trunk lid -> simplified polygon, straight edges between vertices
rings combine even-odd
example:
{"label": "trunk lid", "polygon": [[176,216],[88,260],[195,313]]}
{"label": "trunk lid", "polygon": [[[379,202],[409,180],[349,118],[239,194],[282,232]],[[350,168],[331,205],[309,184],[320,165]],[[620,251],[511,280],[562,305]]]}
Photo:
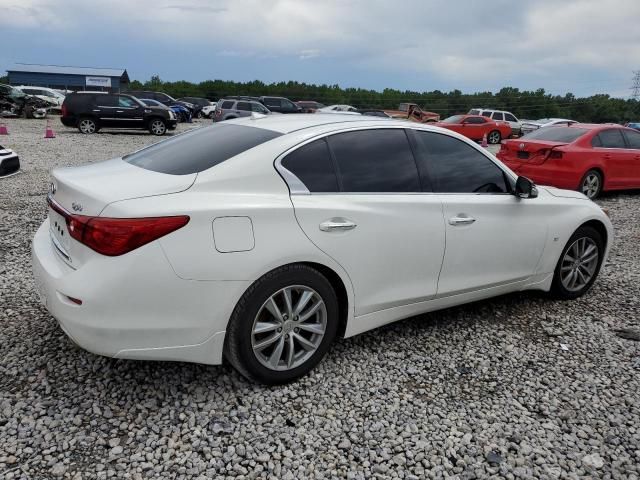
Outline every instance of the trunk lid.
{"label": "trunk lid", "polygon": [[503,142],[499,153],[498,158],[509,161],[524,162],[532,164],[543,164],[548,158],[552,151],[567,144],[567,142],[559,142],[539,140],[511,139]]}
{"label": "trunk lid", "polygon": [[69,230],[69,217],[74,215],[90,217],[98,217],[106,206],[117,201],[182,192],[192,186],[198,174],[176,175],[160,173],[132,165],[119,158],[110,160],[78,167],[53,169],[49,195],[51,203],[49,207],[50,235],[56,250],[67,264],[75,268],[81,265],[90,257],[98,254],[71,237]]}

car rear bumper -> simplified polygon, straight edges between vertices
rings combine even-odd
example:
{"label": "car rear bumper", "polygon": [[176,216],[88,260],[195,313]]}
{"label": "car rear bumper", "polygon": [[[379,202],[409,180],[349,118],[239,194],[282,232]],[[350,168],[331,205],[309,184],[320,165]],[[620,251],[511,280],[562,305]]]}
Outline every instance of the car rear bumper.
{"label": "car rear bumper", "polygon": [[[96,354],[118,358],[183,361],[211,364],[221,364],[225,332],[230,310],[248,286],[248,282],[200,281],[183,280],[175,275],[158,242],[153,242],[118,258],[98,256],[75,269],[65,263],[54,249],[49,233],[49,223],[47,219],[37,231],[32,244],[32,260],[34,277],[40,299],[68,336],[81,347]],[[75,304],[70,297],[82,300],[82,305]]]}

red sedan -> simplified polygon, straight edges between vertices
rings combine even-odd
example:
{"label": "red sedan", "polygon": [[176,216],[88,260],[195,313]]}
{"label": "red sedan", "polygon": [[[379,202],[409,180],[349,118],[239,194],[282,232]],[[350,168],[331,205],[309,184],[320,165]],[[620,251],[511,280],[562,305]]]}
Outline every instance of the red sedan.
{"label": "red sedan", "polygon": [[536,183],[580,191],[593,200],[603,191],[640,188],[640,132],[617,125],[603,125],[575,124],[570,126],[555,126],[539,129],[519,139],[508,140],[503,143],[497,157],[516,173],[531,179]]}
{"label": "red sedan", "polygon": [[488,143],[497,144],[504,138],[508,138],[512,134],[511,126],[505,122],[497,122],[485,117],[478,115],[454,115],[440,122],[435,123],[435,125],[452,130],[476,141],[480,141],[486,133]]}

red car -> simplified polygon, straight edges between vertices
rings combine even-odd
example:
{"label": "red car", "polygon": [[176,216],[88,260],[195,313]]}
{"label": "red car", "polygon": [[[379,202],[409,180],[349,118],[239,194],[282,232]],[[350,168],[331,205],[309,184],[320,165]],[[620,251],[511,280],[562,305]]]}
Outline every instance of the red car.
{"label": "red car", "polygon": [[504,138],[508,138],[512,132],[511,126],[506,122],[495,121],[480,115],[455,115],[435,124],[435,125],[452,130],[476,141],[481,141],[486,133],[488,143],[493,144],[498,144]]}
{"label": "red car", "polygon": [[617,125],[607,125],[575,124],[568,126],[555,126],[539,129],[519,139],[508,140],[503,143],[497,157],[516,173],[531,179],[536,183],[580,191],[593,200],[603,191],[640,188],[640,132]]}

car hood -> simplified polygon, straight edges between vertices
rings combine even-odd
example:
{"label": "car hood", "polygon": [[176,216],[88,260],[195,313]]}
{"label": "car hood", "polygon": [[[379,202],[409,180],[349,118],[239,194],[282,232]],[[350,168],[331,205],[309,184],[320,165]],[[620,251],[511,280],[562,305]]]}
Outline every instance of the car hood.
{"label": "car hood", "polygon": [[553,187],[548,186],[544,186],[539,188],[544,188],[547,192],[553,196],[561,198],[571,198],[575,199],[588,200],[586,196],[580,192],[569,190],[561,189]]}

